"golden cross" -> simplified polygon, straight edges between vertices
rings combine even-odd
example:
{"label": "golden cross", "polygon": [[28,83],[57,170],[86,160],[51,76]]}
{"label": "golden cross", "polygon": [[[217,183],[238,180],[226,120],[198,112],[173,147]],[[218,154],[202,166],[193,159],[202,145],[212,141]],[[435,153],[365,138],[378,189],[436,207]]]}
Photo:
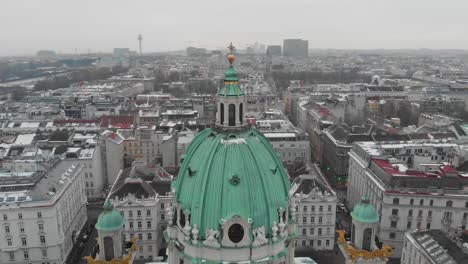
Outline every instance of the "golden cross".
{"label": "golden cross", "polygon": [[226,47],[230,50],[230,54],[233,54],[233,52],[235,48],[232,43],[232,41],[228,47]]}

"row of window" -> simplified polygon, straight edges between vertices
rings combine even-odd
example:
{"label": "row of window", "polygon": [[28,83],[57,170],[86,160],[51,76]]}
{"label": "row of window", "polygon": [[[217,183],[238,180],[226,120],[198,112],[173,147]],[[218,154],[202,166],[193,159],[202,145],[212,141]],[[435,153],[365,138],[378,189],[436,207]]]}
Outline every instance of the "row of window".
{"label": "row of window", "polygon": [[92,187],[90,188],[94,187],[94,182],[85,182],[85,187],[87,188],[89,188]]}
{"label": "row of window", "polygon": [[[148,240],[152,240],[152,233],[147,233],[146,238]],[[142,241],[143,239],[143,234],[140,233],[137,235],[139,240]],[[133,239],[135,235],[132,232],[129,236],[129,240]],[[123,234],[123,239],[124,241],[128,241],[126,235],[127,234]]]}
{"label": "row of window", "polygon": [[[309,235],[315,235],[315,228],[310,228],[309,231]],[[324,233],[322,233],[322,228],[317,228],[317,235],[320,236]],[[302,235],[307,235],[307,230],[308,229],[304,228],[302,230]],[[331,234],[330,231],[331,233],[331,228],[326,228],[326,234]]]}
{"label": "row of window", "polygon": [[92,178],[93,176],[93,174],[91,172],[87,173],[88,172],[84,173],[85,178],[89,178],[87,177]]}
{"label": "row of window", "polygon": [[[308,246],[307,244],[307,240],[301,240],[300,245],[304,247],[307,246],[314,247],[314,242],[315,240],[309,240]],[[322,240],[316,240],[317,245],[319,247],[323,246],[322,245]],[[325,246],[330,246],[330,240],[326,239],[328,240],[325,240]],[[296,239],[295,245],[298,246],[298,242]]]}
{"label": "row of window", "polygon": [[[46,244],[46,240],[45,235],[41,235],[39,236],[40,240],[41,245],[42,244]],[[22,246],[27,246],[28,242],[27,244],[27,238],[25,237],[21,237],[21,242]],[[13,244],[12,238],[10,237],[9,237],[6,239],[7,243],[8,246],[12,246]]]}
{"label": "row of window", "polygon": [[[39,231],[43,231],[44,229],[44,225],[41,223],[39,223],[38,226]],[[10,227],[11,226],[7,225],[5,227],[5,233],[8,234],[10,233]],[[25,229],[24,226],[20,226],[20,233],[25,233]]]}
{"label": "row of window", "polygon": [[[9,261],[15,261],[16,259],[15,252],[8,252],[9,254]],[[29,251],[25,250],[23,252],[23,257],[25,260],[29,260]],[[41,252],[42,252],[42,256],[43,258],[47,258],[48,254],[47,256],[47,249],[42,249]]]}
{"label": "row of window", "polygon": [[[318,212],[324,212],[324,206],[320,205],[319,207],[318,205]],[[333,207],[331,206],[333,205],[328,205],[327,208],[327,212],[332,212]],[[309,207],[307,206],[303,206],[302,208],[302,212],[307,212]],[[316,206],[311,206],[310,209],[311,212],[315,212],[316,210]],[[299,207],[297,205],[296,208],[296,212],[297,212]]]}
{"label": "row of window", "polygon": [[[18,213],[18,219],[21,220],[23,219],[23,215],[22,213]],[[8,216],[7,214],[3,214],[3,220],[6,221],[8,220]],[[37,212],[37,218],[42,218],[42,212]]]}
{"label": "row of window", "polygon": [[[398,198],[393,198],[393,204],[395,205],[399,205],[400,203],[400,199]],[[445,207],[453,207],[453,201],[449,201],[451,200],[447,201],[446,202]],[[422,206],[424,206],[424,199],[420,199],[419,201],[419,205]],[[434,204],[434,200],[431,199],[429,202],[429,206],[433,206]],[[410,199],[409,204],[410,205],[414,205],[414,199]],[[468,208],[468,201],[466,202],[465,203],[465,208]]]}
{"label": "row of window", "polygon": [[[324,217],[320,216],[318,218],[318,223],[321,224],[323,223],[323,218]],[[310,223],[315,223],[315,217],[310,217]],[[307,217],[303,217],[302,222],[303,223],[307,223]]]}
{"label": "row of window", "polygon": [[[445,212],[444,213],[444,218],[447,219],[452,219],[452,212],[447,211]],[[392,215],[394,216],[398,216],[399,212],[399,210],[397,209],[392,209]],[[464,212],[463,215],[463,220],[468,220],[468,212]],[[410,209],[408,212],[408,217],[412,217],[413,215],[413,209]],[[423,215],[423,210],[418,210],[418,217],[422,217]],[[432,210],[429,210],[427,214],[427,217],[432,217]]]}

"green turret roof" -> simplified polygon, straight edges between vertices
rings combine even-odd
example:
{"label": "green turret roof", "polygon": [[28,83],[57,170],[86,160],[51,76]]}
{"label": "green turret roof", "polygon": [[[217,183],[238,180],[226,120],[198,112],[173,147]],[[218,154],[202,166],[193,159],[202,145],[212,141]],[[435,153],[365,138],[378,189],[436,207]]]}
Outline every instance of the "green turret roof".
{"label": "green turret roof", "polygon": [[356,205],[351,213],[352,218],[357,221],[359,222],[366,223],[374,223],[379,221],[379,217],[374,207],[371,205],[368,197],[362,197],[360,203]]}
{"label": "green turret roof", "polygon": [[279,223],[278,209],[287,207],[288,198],[289,182],[281,161],[264,135],[257,130],[253,128],[249,130],[225,133],[217,132],[211,129],[206,129],[197,135],[188,148],[176,181],[172,185],[175,202],[182,206],[182,210],[191,214],[190,221],[192,225],[196,224],[203,236],[207,228],[219,230],[221,221],[237,215],[244,219],[252,221],[252,228],[264,226],[267,234],[272,234],[272,228],[273,222]]}
{"label": "green turret roof", "polygon": [[235,69],[231,66],[225,73],[224,85],[219,91],[218,95],[223,96],[240,96],[244,95],[244,93],[240,87],[238,81],[237,73]]}
{"label": "green turret roof", "polygon": [[113,207],[112,203],[108,202],[107,201],[104,205],[104,210],[99,216],[96,225],[95,224],[96,229],[106,231],[113,231],[121,229],[124,223],[124,219],[123,218],[119,212],[113,209]]}

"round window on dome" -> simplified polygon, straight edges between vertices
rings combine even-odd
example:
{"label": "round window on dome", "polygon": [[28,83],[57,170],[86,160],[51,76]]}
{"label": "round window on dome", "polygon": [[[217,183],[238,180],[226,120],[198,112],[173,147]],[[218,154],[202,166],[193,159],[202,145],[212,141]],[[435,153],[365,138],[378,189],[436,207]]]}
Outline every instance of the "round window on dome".
{"label": "round window on dome", "polygon": [[239,224],[233,224],[228,230],[228,234],[230,241],[234,243],[238,243],[243,240],[244,234],[244,228]]}

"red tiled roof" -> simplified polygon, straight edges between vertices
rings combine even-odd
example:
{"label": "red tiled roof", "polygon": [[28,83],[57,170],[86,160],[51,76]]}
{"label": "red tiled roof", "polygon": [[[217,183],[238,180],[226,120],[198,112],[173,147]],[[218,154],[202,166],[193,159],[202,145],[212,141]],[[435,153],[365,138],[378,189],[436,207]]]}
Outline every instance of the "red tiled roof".
{"label": "red tiled roof", "polygon": [[134,123],[134,117],[132,116],[102,116],[100,125],[103,127],[109,127],[109,126],[121,128],[131,128],[131,127]]}
{"label": "red tiled roof", "polygon": [[373,162],[382,169],[389,175],[393,177],[394,176],[402,176],[423,177],[439,177],[437,174],[418,171],[412,170],[401,171],[396,168],[393,167],[391,163],[387,160],[379,159],[373,159],[372,162]]}

